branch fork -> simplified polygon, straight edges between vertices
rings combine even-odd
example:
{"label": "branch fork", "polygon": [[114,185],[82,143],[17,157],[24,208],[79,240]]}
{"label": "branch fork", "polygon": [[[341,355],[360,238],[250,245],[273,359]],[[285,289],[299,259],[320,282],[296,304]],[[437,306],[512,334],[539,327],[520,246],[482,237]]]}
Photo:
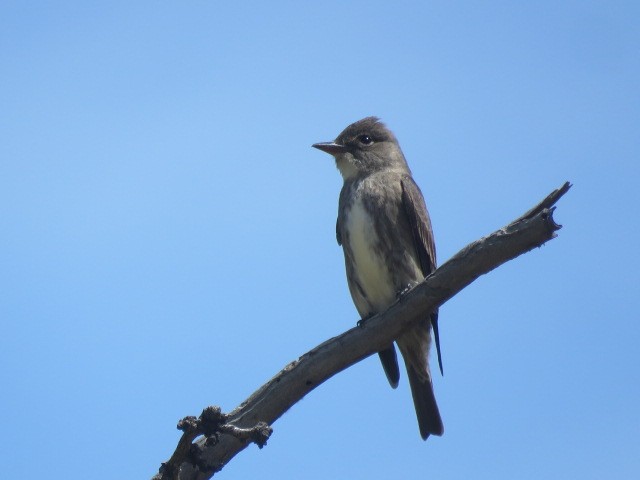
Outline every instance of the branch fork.
{"label": "branch fork", "polygon": [[223,413],[219,406],[209,406],[204,409],[199,417],[191,416],[185,417],[178,422],[177,428],[183,432],[182,436],[174,453],[169,461],[162,463],[158,474],[154,479],[171,480],[179,478],[180,466],[184,461],[189,461],[201,471],[213,474],[221,470],[224,464],[207,464],[198,454],[198,450],[193,442],[198,436],[204,436],[204,447],[213,447],[219,442],[220,434],[227,434],[245,443],[250,442],[255,443],[261,450],[266,444],[268,439],[274,430],[265,422],[259,422],[251,428],[242,428],[229,423],[229,415]]}

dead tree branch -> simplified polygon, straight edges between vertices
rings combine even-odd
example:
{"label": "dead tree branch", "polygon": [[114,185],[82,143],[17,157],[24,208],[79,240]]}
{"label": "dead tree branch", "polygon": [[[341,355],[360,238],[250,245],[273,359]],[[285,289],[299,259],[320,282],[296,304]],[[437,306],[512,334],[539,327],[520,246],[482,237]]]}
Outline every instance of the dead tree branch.
{"label": "dead tree branch", "polygon": [[178,426],[184,433],[171,459],[162,465],[154,479],[205,480],[210,478],[251,442],[263,446],[271,433],[270,425],[312,390],[334,375],[385,347],[412,323],[428,314],[434,308],[440,306],[480,276],[489,272],[504,263],[553,239],[561,226],[555,223],[552,216],[555,204],[572,186],[567,181],[563,186],[549,194],[544,200],[513,222],[491,234],[472,243],[464,248],[383,313],[371,318],[361,327],[355,327],[338,336],[328,340],[289,364],[230,413],[223,415],[218,407],[207,407],[199,418],[185,417]]}

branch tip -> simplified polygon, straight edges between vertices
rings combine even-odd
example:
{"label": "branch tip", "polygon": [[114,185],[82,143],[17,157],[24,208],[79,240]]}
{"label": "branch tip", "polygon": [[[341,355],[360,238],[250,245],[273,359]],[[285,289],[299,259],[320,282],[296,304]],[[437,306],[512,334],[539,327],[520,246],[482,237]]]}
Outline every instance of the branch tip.
{"label": "branch tip", "polygon": [[552,192],[534,207],[513,222],[512,224],[522,220],[529,219],[533,217],[545,209],[551,208],[564,194],[568,192],[572,185],[568,180],[560,187]]}
{"label": "branch tip", "polygon": [[187,416],[180,420],[177,425],[177,428],[185,433],[192,433],[197,432],[199,427],[198,423],[198,419],[194,416]]}

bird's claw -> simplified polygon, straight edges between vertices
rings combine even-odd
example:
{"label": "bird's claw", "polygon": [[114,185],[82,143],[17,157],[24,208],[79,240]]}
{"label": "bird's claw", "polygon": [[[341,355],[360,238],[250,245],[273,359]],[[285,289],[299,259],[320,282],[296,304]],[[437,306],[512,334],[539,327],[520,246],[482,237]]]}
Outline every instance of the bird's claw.
{"label": "bird's claw", "polygon": [[398,292],[396,296],[397,298],[397,300],[399,300],[413,288],[412,285],[409,284],[402,290]]}
{"label": "bird's claw", "polygon": [[360,328],[364,327],[365,323],[371,318],[375,315],[369,315],[357,321],[357,326]]}

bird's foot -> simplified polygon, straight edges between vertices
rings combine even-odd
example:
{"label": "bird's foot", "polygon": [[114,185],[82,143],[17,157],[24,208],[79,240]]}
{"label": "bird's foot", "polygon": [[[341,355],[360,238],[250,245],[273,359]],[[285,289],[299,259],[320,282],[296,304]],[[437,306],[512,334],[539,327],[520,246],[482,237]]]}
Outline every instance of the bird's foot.
{"label": "bird's foot", "polygon": [[399,300],[410,291],[413,287],[413,285],[409,284],[405,287],[405,288],[397,292],[396,297],[397,300]]}
{"label": "bird's foot", "polygon": [[359,320],[358,319],[357,326],[361,328],[362,328],[368,320],[374,316],[374,314],[371,314],[367,316]]}

